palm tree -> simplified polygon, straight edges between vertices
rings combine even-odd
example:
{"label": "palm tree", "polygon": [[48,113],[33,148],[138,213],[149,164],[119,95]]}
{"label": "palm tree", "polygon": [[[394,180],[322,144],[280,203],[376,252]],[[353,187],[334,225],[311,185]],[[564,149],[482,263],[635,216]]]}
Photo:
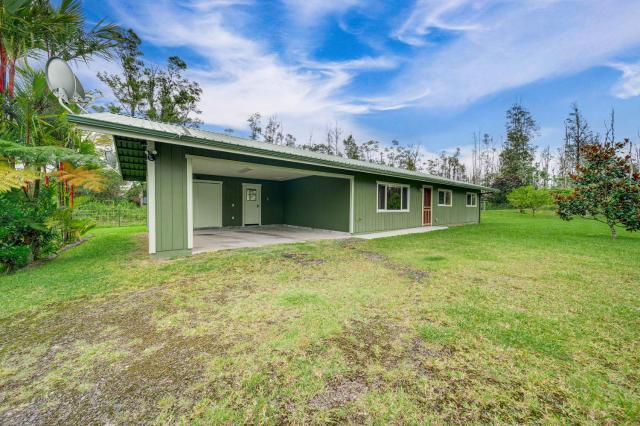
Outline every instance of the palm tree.
{"label": "palm tree", "polygon": [[48,58],[59,56],[66,60],[87,60],[92,56],[109,57],[120,39],[120,28],[113,24],[106,24],[101,20],[93,28],[86,30],[86,22],[82,13],[80,0],[62,0],[57,8],[48,0],[1,0],[0,5],[0,93],[5,93],[11,98],[14,94],[17,61],[30,55],[39,56],[44,52]]}

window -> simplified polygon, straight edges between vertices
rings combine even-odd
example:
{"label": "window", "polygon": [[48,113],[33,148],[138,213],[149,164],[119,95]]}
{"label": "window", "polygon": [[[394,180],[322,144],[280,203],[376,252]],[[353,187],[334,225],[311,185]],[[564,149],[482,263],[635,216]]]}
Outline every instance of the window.
{"label": "window", "polygon": [[246,200],[249,201],[256,201],[257,199],[257,190],[252,188],[247,188],[246,191]]}
{"label": "window", "polygon": [[466,206],[469,207],[476,207],[477,205],[477,194],[473,193],[467,193],[466,196]]}
{"label": "window", "polygon": [[378,183],[377,190],[377,208],[378,212],[396,211],[403,212],[409,212],[409,186],[405,185],[388,183]]}
{"label": "window", "polygon": [[439,189],[438,192],[438,206],[452,206],[452,191],[450,190]]}

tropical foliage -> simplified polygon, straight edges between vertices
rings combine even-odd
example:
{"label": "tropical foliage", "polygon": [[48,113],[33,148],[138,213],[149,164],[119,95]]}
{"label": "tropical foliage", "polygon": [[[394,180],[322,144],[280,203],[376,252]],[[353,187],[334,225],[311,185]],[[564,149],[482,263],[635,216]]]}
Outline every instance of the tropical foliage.
{"label": "tropical foliage", "polygon": [[118,44],[119,30],[116,26],[100,22],[88,29],[78,0],[66,0],[55,2],[41,0],[5,0],[0,5],[0,163],[0,202],[3,227],[0,233],[0,270],[10,271],[57,249],[59,245],[72,241],[92,225],[72,219],[72,212],[76,187],[98,192],[103,189],[105,180],[93,141],[72,127],[66,120],[66,114],[48,89],[43,71],[30,68],[27,59],[31,57],[60,57],[66,60],[86,60],[95,55],[110,57],[112,48]]}
{"label": "tropical foliage", "polygon": [[557,213],[563,220],[570,220],[576,216],[588,218],[607,224],[610,228],[612,240],[616,238],[616,227],[620,226],[629,231],[640,231],[640,172],[635,172],[629,156],[621,153],[629,144],[629,140],[623,142],[606,144],[586,144],[581,147],[582,160],[577,166],[577,172],[571,175],[574,185],[573,193],[566,195],[559,195],[556,200],[558,205]]}

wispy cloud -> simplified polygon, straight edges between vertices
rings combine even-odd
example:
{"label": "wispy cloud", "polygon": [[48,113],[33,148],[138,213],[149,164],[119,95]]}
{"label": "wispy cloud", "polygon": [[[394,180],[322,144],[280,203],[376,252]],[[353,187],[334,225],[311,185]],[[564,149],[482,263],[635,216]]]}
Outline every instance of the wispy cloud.
{"label": "wispy cloud", "polygon": [[463,106],[482,97],[544,79],[577,72],[606,63],[625,50],[640,45],[640,3],[618,0],[603,2],[598,0],[564,1],[503,1],[445,0],[440,2],[422,1],[417,3],[413,12],[393,35],[408,44],[420,45],[429,40],[430,31],[437,29],[462,31],[456,38],[437,49],[418,50],[412,63],[394,83],[386,96],[401,105],[409,103],[432,107]]}
{"label": "wispy cloud", "polygon": [[[376,0],[284,0],[269,2],[267,7],[259,0],[180,0],[140,0],[136,2],[108,0],[120,24],[134,28],[157,55],[161,52],[183,56],[190,65],[189,76],[199,82],[203,88],[202,117],[207,124],[244,129],[247,117],[254,112],[278,116],[292,133],[305,141],[311,131],[319,140],[329,124],[338,121],[346,132],[354,132],[362,138],[382,138],[359,124],[361,116],[370,112],[403,109],[425,110],[464,109],[479,99],[533,83],[613,63],[622,73],[621,81],[611,90],[619,98],[640,94],[640,63],[622,63],[621,58],[632,49],[640,46],[640,3],[623,0],[485,0],[417,0],[413,3]],[[330,45],[337,33],[336,41],[353,40],[355,48]]]}
{"label": "wispy cloud", "polygon": [[612,89],[612,93],[616,96],[622,99],[626,99],[640,95],[640,63],[614,63],[610,66],[622,72],[622,76]]}
{"label": "wispy cloud", "polygon": [[[300,62],[286,63],[264,43],[250,37],[250,29],[245,28],[242,14],[228,7],[238,2],[226,2],[222,7],[215,3],[199,2],[177,6],[173,2],[142,0],[132,8],[112,1],[112,6],[119,14],[120,20],[140,33],[144,39],[155,45],[174,48],[179,55],[182,48],[202,59],[190,70],[190,76],[198,81],[204,90],[200,106],[203,112],[202,117],[208,124],[245,128],[247,116],[257,111],[265,115],[278,115],[293,132],[305,139],[311,130],[320,135],[328,124],[338,121],[347,127],[357,128],[351,117],[366,110],[358,103],[336,94],[351,81],[353,73],[366,68],[371,69],[392,66],[388,60],[368,57],[351,61],[321,63],[304,60]],[[322,8],[319,1],[315,13],[330,13],[328,8]]]}
{"label": "wispy cloud", "polygon": [[394,32],[393,36],[409,45],[421,46],[427,43],[429,34],[435,29],[441,30],[463,32],[481,29],[480,18],[480,12],[490,3],[474,2],[466,0],[419,0],[410,15],[402,25]]}

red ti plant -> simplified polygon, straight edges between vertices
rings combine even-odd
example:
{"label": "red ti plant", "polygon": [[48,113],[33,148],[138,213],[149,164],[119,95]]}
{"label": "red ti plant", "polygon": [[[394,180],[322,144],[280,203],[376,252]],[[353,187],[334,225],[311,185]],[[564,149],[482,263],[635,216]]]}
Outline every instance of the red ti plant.
{"label": "red ti plant", "polygon": [[576,173],[570,176],[574,184],[573,192],[568,195],[556,195],[557,213],[563,220],[570,220],[574,217],[578,216],[598,221],[608,225],[613,239],[617,236],[616,227],[620,226],[629,231],[640,231],[640,172],[634,169],[630,156],[622,153],[624,148],[630,143],[626,138],[623,142],[608,143],[603,145],[599,144],[589,144],[581,146],[582,164],[578,166]]}

